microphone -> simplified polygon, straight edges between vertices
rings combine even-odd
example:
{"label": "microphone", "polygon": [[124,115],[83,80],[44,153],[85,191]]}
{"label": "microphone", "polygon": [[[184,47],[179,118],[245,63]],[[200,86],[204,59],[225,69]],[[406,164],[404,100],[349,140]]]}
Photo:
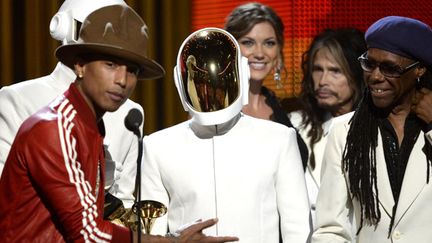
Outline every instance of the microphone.
{"label": "microphone", "polygon": [[141,137],[140,128],[140,126],[143,121],[144,117],[142,113],[136,108],[134,108],[130,110],[125,118],[125,126],[128,130],[133,132],[139,138]]}
{"label": "microphone", "polygon": [[[140,211],[141,213],[141,207],[140,203],[141,199],[141,161],[143,150],[142,146],[143,144],[140,130],[140,126],[144,119],[144,115],[136,108],[132,108],[128,113],[125,119],[124,123],[126,128],[131,131],[137,136],[138,140],[138,148],[137,167],[137,171],[135,183],[135,190],[136,194],[135,201],[134,205],[136,209],[137,227],[137,236],[138,242],[141,242],[141,233],[142,231]],[[133,211],[133,207],[131,210]]]}

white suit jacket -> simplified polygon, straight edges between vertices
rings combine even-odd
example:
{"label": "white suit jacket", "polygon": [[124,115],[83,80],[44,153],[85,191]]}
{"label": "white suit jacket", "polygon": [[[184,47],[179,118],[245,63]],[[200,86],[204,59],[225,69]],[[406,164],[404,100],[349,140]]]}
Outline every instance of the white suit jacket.
{"label": "white suit jacket", "polygon": [[[314,146],[315,163],[315,167],[313,170],[308,160],[308,162],[305,173],[305,177],[309,200],[311,205],[311,213],[313,226],[317,225],[316,224],[316,202],[320,186],[320,182],[321,180],[320,176],[322,164],[322,160],[327,140],[327,136],[332,123],[333,118],[329,113],[328,120],[322,124],[323,132],[323,136]],[[305,126],[302,122],[302,116],[300,111],[294,111],[289,114],[290,119],[293,125],[297,128],[299,133],[306,144],[308,148],[309,154],[309,159],[311,155],[310,138],[307,134],[311,128],[310,126]]]}
{"label": "white suit jacket", "polygon": [[[381,219],[376,228],[365,224],[357,237],[357,243],[432,243],[432,178],[429,178],[430,182],[426,183],[427,164],[425,155],[422,150],[425,143],[424,133],[421,132],[415,144],[408,161],[404,177],[394,223],[391,231],[390,238],[387,238],[390,224],[390,218],[394,201],[388,176],[381,137],[379,133],[378,146],[376,150],[377,182],[379,198],[379,209],[381,213]],[[317,203],[317,219],[318,229],[313,233],[312,243],[327,243],[350,242],[352,236],[347,215],[354,209],[357,225],[360,225],[360,205],[356,199],[351,200],[348,180],[341,167],[342,156],[349,127],[348,121],[351,117],[352,113],[335,118],[332,130],[330,131],[323,162],[321,185]],[[428,132],[427,136],[429,141],[432,132]]]}
{"label": "white suit jacket", "polygon": [[205,230],[205,234],[224,236],[228,235],[240,237],[240,242],[253,243],[279,243],[279,224],[280,222],[283,242],[305,243],[310,233],[308,201],[301,160],[294,129],[272,122],[242,115],[233,128],[223,135],[207,136],[215,126],[203,127],[195,127],[190,120],[172,127],[162,130],[144,138],[144,157],[142,167],[142,198],[159,201],[168,206],[168,214],[162,218],[157,219],[152,234],[164,234],[168,230],[174,231],[181,226],[199,219],[218,218],[219,222],[215,227]]}
{"label": "white suit jacket", "polygon": [[[60,63],[58,63],[55,69],[50,75],[35,79],[21,82],[10,86],[6,86],[0,89],[0,175],[6,161],[9,151],[18,129],[24,120],[54,99],[65,92],[76,77],[72,70]],[[104,140],[104,144],[106,148],[106,178],[105,185],[113,195],[123,200],[126,207],[130,207],[133,203],[134,198],[133,195],[137,163],[138,149],[138,144],[137,139],[134,134],[126,129],[124,125],[124,119],[128,112],[132,108],[136,108],[143,112],[143,108],[138,104],[128,99],[115,113],[107,112],[103,118],[106,130],[106,136]]]}

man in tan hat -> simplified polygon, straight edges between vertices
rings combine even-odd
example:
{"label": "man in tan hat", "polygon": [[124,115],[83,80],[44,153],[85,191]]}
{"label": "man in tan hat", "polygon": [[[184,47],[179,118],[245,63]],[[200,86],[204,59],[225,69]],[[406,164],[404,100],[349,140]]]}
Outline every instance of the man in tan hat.
{"label": "man in tan hat", "polygon": [[[54,99],[65,92],[76,78],[74,71],[59,61],[53,71],[48,75],[2,87],[0,93],[0,176],[11,146],[21,124],[30,116],[48,104]],[[128,111],[135,108],[142,112],[144,107],[128,98],[121,107],[114,112],[107,112],[103,117],[105,128],[104,146],[105,150],[105,181],[106,199],[119,198],[123,203],[125,208],[131,208],[134,201],[134,179],[137,171],[138,143],[136,136],[123,126],[117,125],[123,122]],[[51,37],[65,44],[77,42],[79,27],[89,14],[99,8],[115,4],[126,5],[123,0],[99,0],[95,1],[83,0],[65,0],[51,20],[49,27]],[[103,213],[108,214],[113,211],[108,209]],[[111,206],[119,205],[112,202]],[[141,134],[143,126],[141,125]]]}
{"label": "man in tan hat", "polygon": [[[0,239],[6,242],[27,242],[31,241],[44,242],[85,242],[89,241],[104,242],[132,242],[132,235],[129,229],[103,220],[105,165],[105,156],[103,147],[104,125],[102,118],[106,111],[116,111],[131,94],[138,80],[159,77],[164,74],[163,68],[154,61],[148,58],[146,52],[148,36],[146,24],[130,7],[118,5],[112,5],[97,10],[88,16],[82,26],[77,43],[60,46],[56,51],[56,55],[61,62],[74,69],[77,79],[64,94],[25,121],[20,128],[7,159],[0,182]],[[143,242],[222,242],[238,240],[234,237],[208,237],[202,234],[201,230],[214,224],[216,220],[212,219],[192,225],[184,230],[178,238],[142,235]]]}

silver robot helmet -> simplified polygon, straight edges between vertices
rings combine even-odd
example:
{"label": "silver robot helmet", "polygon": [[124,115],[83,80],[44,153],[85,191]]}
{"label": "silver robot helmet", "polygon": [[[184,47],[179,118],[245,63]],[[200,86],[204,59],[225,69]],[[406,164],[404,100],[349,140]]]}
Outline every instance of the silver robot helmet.
{"label": "silver robot helmet", "polygon": [[78,34],[81,24],[88,15],[92,12],[102,7],[113,5],[127,5],[123,0],[65,0],[56,14],[52,17],[49,28],[52,37],[57,40],[62,41],[62,44],[72,43],[76,41],[78,37]]}
{"label": "silver robot helmet", "polygon": [[240,112],[243,106],[247,104],[248,100],[249,78],[249,70],[247,59],[241,55],[239,44],[233,36],[223,29],[215,28],[205,28],[196,31],[187,37],[181,46],[178,53],[177,60],[177,64],[174,70],[174,77],[176,86],[182,103],[185,110],[189,112],[194,122],[205,126],[221,124],[227,122]]}

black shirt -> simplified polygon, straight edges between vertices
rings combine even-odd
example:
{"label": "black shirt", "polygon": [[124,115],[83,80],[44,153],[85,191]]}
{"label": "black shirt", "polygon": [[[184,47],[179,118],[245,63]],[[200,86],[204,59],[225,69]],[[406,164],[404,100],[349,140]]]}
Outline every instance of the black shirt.
{"label": "black shirt", "polygon": [[419,135],[422,125],[422,121],[414,115],[411,115],[406,118],[404,129],[404,136],[400,148],[399,146],[398,139],[395,131],[390,122],[386,119],[379,119],[379,127],[382,135],[382,139],[385,159],[389,178],[392,191],[395,202],[397,205],[408,160],[414,145]]}

